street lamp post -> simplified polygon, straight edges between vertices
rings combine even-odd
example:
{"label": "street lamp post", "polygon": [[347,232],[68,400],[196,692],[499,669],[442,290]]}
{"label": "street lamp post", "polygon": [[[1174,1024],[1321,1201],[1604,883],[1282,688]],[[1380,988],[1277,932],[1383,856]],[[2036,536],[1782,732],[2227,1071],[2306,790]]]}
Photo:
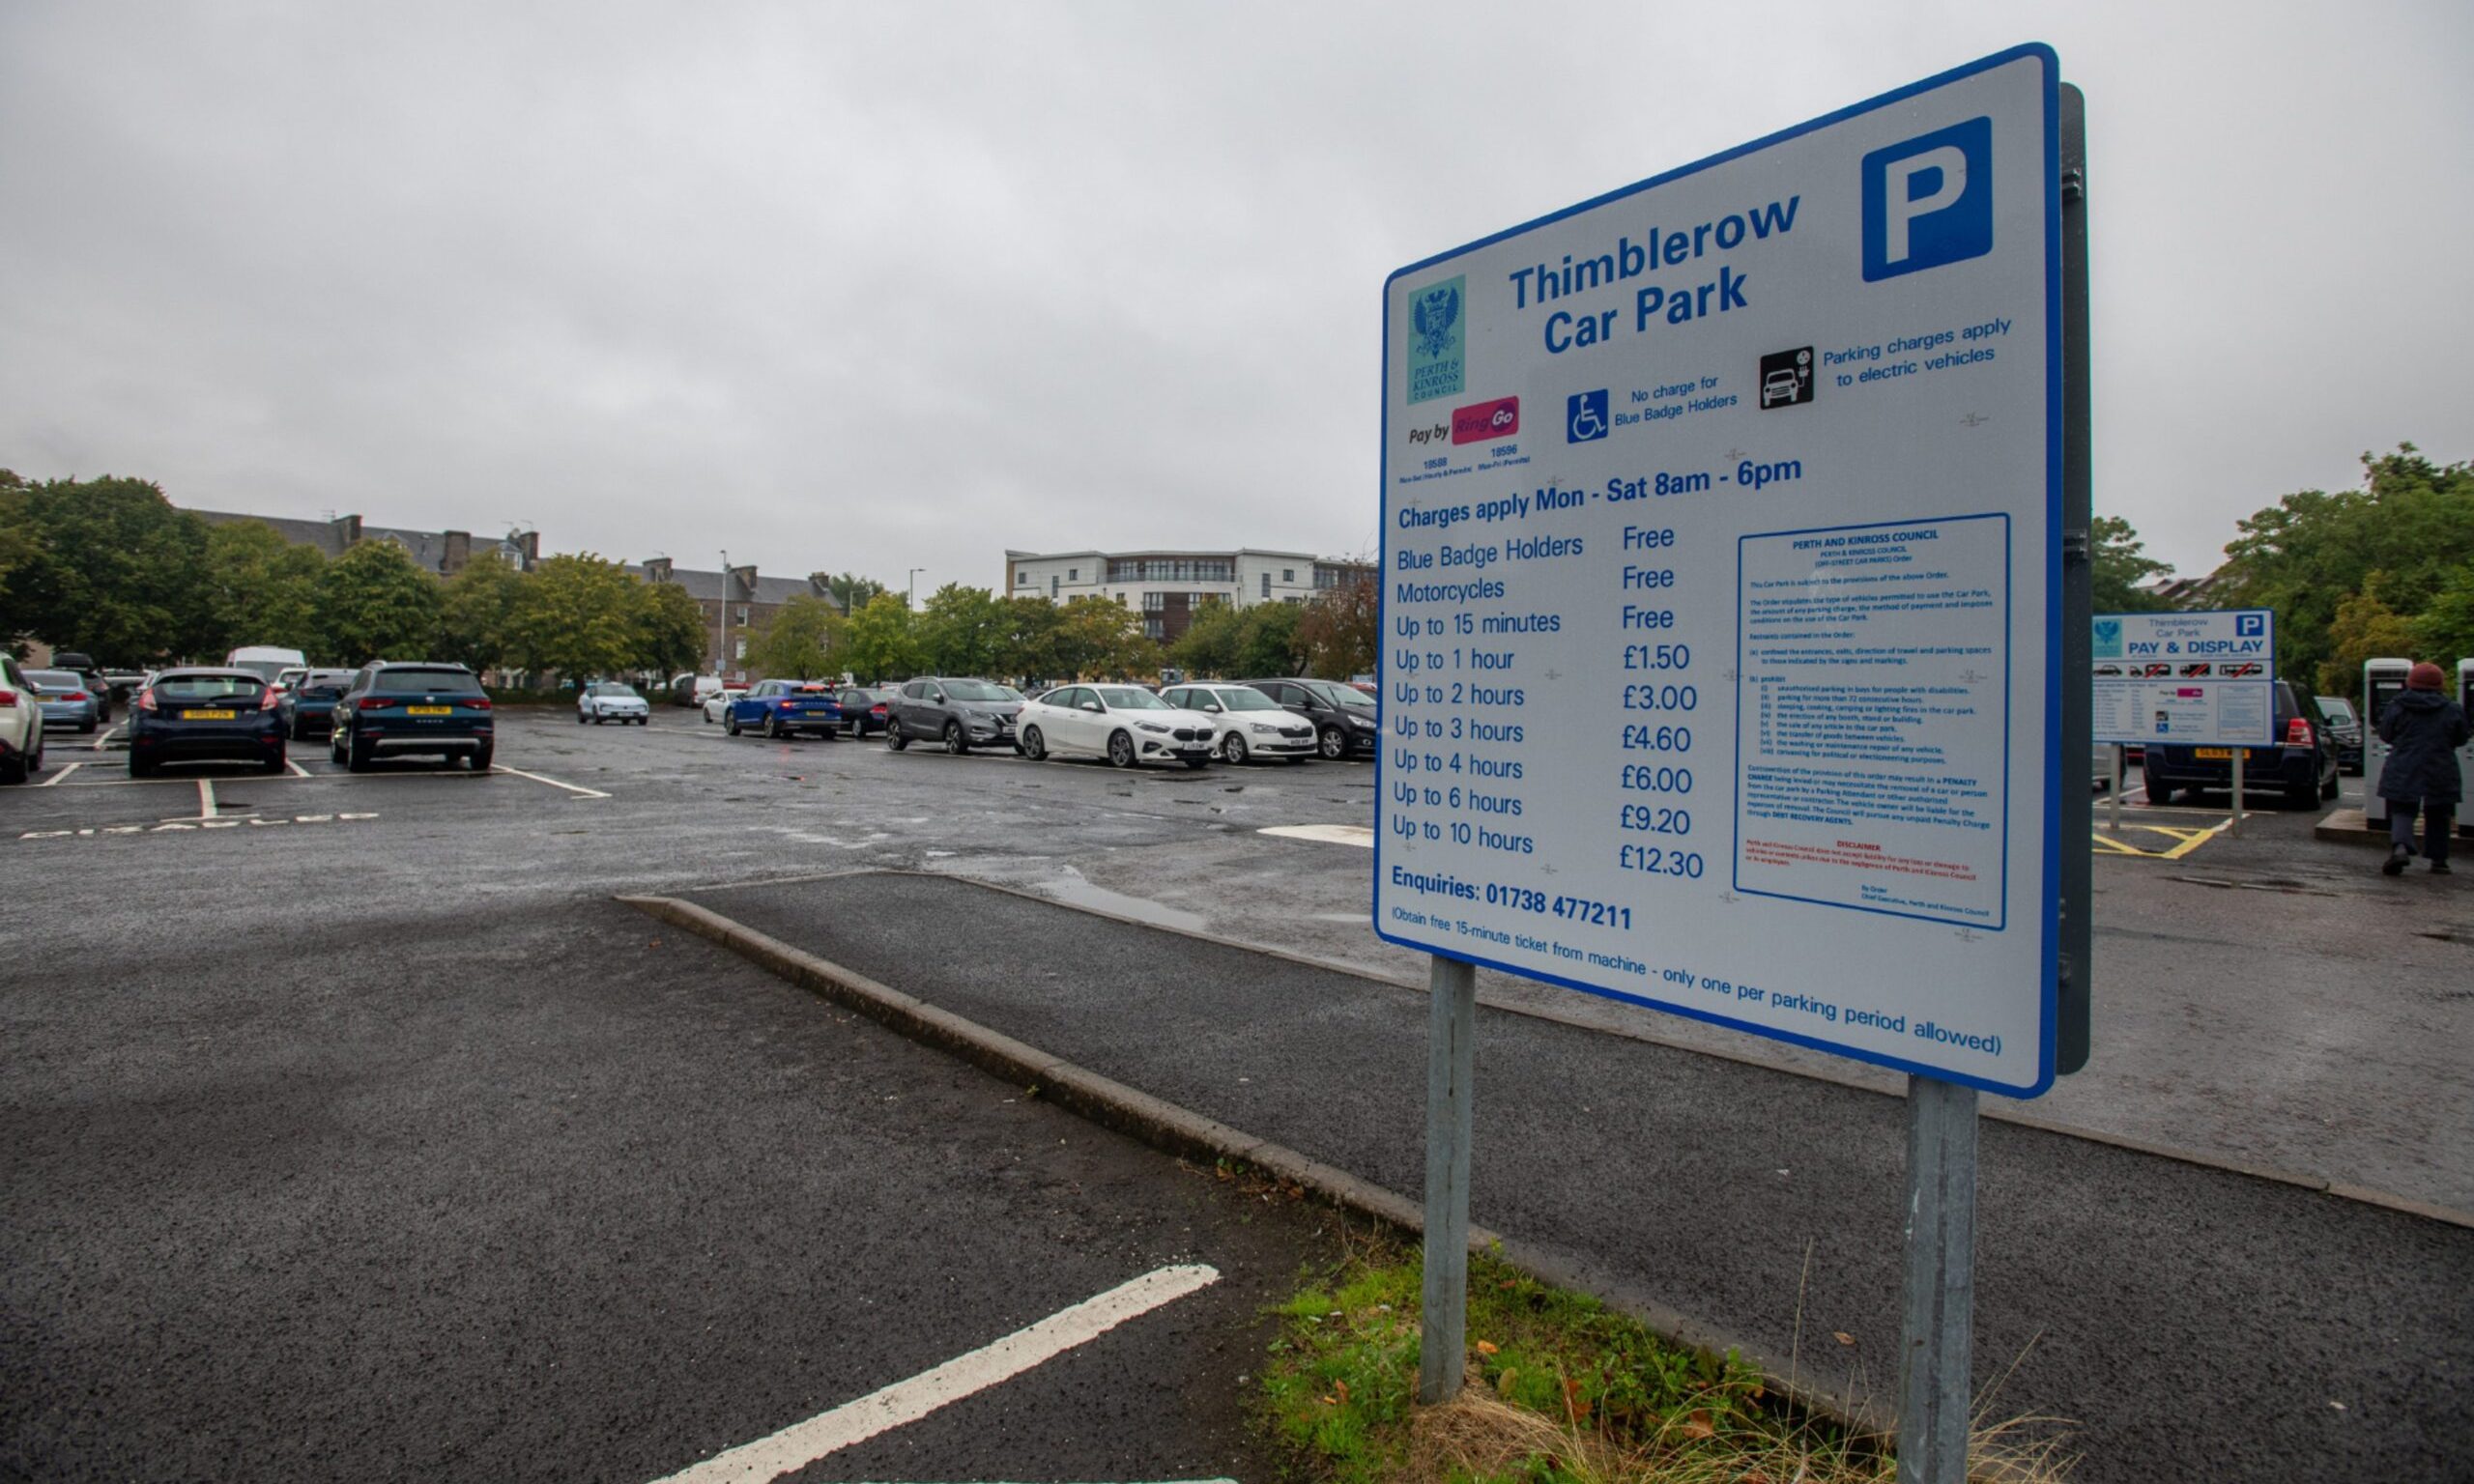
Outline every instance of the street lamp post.
{"label": "street lamp post", "polygon": [[911,611],[916,612],[915,579],[918,573],[927,569],[914,567],[908,570],[908,605]]}
{"label": "street lamp post", "polygon": [[729,659],[728,627],[730,566],[727,550],[720,552],[722,568],[717,608],[717,643],[714,671],[716,678],[727,684]]}

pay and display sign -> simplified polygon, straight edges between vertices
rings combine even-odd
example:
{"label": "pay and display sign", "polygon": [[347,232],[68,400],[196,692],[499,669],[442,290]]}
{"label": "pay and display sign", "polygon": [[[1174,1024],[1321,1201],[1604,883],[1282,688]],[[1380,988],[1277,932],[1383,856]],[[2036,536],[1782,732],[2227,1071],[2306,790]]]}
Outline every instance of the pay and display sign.
{"label": "pay and display sign", "polygon": [[2092,619],[2094,741],[2098,743],[2197,745],[2275,744],[2273,684],[2275,677],[2274,619],[2268,609],[2190,613],[2097,614]]}
{"label": "pay and display sign", "polygon": [[2060,435],[2057,63],[2032,45],[2005,53],[1401,270],[1387,283],[1382,467],[1384,691],[1374,922],[1387,940],[1952,1081],[2030,1097],[2052,1081],[2057,956]]}

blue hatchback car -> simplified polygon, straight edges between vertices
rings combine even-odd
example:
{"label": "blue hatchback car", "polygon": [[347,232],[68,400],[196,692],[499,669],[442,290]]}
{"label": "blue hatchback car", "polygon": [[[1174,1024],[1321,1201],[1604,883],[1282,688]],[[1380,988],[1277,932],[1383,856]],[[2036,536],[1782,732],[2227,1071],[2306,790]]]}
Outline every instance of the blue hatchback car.
{"label": "blue hatchback car", "polygon": [[350,670],[311,670],[302,673],[280,697],[277,707],[285,722],[288,736],[296,742],[330,733],[335,705],[357,674]]}
{"label": "blue hatchback car", "polygon": [[214,668],[177,668],[158,672],[136,697],[128,714],[129,775],[146,778],[169,761],[220,760],[253,762],[268,774],[286,771],[285,736],[273,691],[263,677],[245,670]]}
{"label": "blue hatchback car", "polygon": [[72,728],[82,733],[94,733],[101,717],[101,703],[83,676],[66,670],[29,670],[23,673],[40,703],[46,731],[62,731]]}
{"label": "blue hatchback car", "polygon": [[776,739],[812,732],[829,739],[838,738],[845,716],[834,689],[820,681],[770,679],[758,682],[747,694],[732,703],[725,717],[725,728],[732,736],[752,728]]}

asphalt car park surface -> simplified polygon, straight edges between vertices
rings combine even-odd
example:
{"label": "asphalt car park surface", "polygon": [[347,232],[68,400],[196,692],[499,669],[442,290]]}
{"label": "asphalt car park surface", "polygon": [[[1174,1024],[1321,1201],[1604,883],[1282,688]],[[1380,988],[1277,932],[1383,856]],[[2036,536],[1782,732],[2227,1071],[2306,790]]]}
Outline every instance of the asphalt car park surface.
{"label": "asphalt car park surface", "polygon": [[[1310,1227],[1265,1250],[1211,1224],[1211,1184],[871,1029],[609,903],[614,894],[671,893],[873,866],[949,871],[1423,982],[1423,959],[1375,942],[1366,920],[1375,767],[1364,761],[1138,770],[843,741],[730,738],[692,710],[656,704],[648,728],[577,728],[570,709],[502,709],[497,772],[480,778],[416,758],[347,776],[311,745],[280,778],[207,764],[130,782],[121,755],[76,737],[31,785],[0,789],[0,867],[14,908],[0,933],[9,1036],[0,1467],[43,1476],[659,1477],[936,1364],[1146,1270],[1201,1260],[1231,1276],[1052,1362],[817,1467],[808,1477],[1173,1477],[1258,1468],[1236,1441],[1180,1454],[1169,1442],[1233,1438],[1233,1413],[1210,1411],[1259,1352],[1242,1321],[1307,1250]],[[2131,810],[2130,853],[2096,844],[2097,1049],[2091,1068],[2021,1112],[2060,1125],[2474,1210],[2473,902],[2460,878],[2379,878],[2376,852],[2311,840],[2312,816],[2256,809],[2234,840],[2220,809]],[[1720,1030],[1486,974],[1488,1002],[1846,1082],[1871,1073]],[[989,1149],[1043,1153],[1059,1138],[1084,1172],[1020,1193]],[[1026,947],[960,920],[947,943],[1002,978]],[[1069,1208],[1068,1241],[1023,1241]],[[1040,1205],[1079,1180],[1085,1206]]]}

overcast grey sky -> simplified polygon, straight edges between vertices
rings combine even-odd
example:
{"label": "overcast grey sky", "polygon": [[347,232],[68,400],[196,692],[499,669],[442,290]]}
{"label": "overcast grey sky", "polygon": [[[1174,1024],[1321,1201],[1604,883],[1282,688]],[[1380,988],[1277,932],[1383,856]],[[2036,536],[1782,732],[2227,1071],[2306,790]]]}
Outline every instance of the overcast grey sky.
{"label": "overcast grey sky", "polygon": [[1003,548],[1261,546],[1345,554],[1374,544],[1381,282],[1405,263],[2026,40],[2049,42],[2090,100],[2098,510],[2131,517],[2156,553],[2190,573],[2211,568],[2236,519],[2293,488],[2354,483],[2357,454],[2410,439],[2445,460],[2474,456],[2474,4],[1278,5],[134,5],[12,0],[0,9],[0,463],[31,476],[143,474],[187,505],[489,531],[536,525],[548,548],[713,566],[719,548],[775,573],[857,569],[892,582],[1000,584]]}

